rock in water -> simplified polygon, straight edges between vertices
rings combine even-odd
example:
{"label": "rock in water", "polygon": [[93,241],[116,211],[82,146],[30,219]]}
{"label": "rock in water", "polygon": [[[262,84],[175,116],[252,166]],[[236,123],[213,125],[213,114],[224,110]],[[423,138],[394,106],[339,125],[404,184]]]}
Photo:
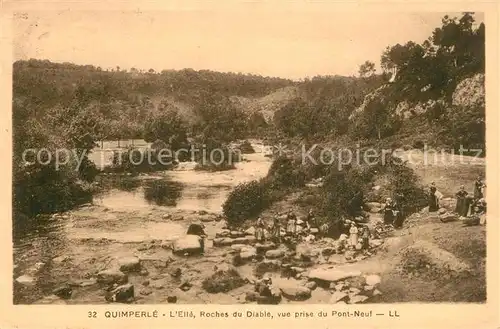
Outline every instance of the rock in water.
{"label": "rock in water", "polygon": [[383,245],[383,240],[381,239],[373,239],[369,241],[370,247],[374,248],[380,246],[382,243]]}
{"label": "rock in water", "polygon": [[276,247],[276,245],[274,243],[270,242],[263,243],[265,244],[259,243],[255,244],[256,251],[259,253],[265,252],[269,250],[275,249]]}
{"label": "rock in water", "polygon": [[240,254],[241,260],[246,261],[251,260],[257,256],[257,253],[255,248],[252,248],[249,247],[241,249]]}
{"label": "rock in water", "polygon": [[117,269],[107,269],[109,270],[104,270],[98,273],[97,276],[97,283],[110,284],[116,283],[120,284],[125,283],[129,280],[126,274]]}
{"label": "rock in water", "polygon": [[308,277],[311,279],[324,281],[333,282],[345,279],[351,277],[360,276],[362,272],[354,270],[350,270],[328,269],[314,269],[309,272]]}
{"label": "rock in water", "polygon": [[366,277],[365,275],[366,285],[374,287],[375,286],[381,282],[381,277],[378,275],[367,275]]}
{"label": "rock in water", "polygon": [[199,236],[195,235],[187,235],[183,237],[174,241],[173,246],[173,253],[179,255],[183,255],[186,253],[190,254],[194,254],[201,253],[202,249],[201,248],[201,239]]}
{"label": "rock in water", "polygon": [[346,293],[339,291],[335,291],[332,295],[331,300],[330,298],[330,303],[337,303],[337,302],[346,300],[348,296]]}
{"label": "rock in water", "polygon": [[275,250],[270,250],[265,253],[266,258],[273,259],[279,258],[284,256],[284,251],[282,250],[277,249]]}
{"label": "rock in water", "polygon": [[215,236],[216,238],[220,238],[229,237],[231,232],[229,231],[231,230],[225,229],[220,230],[222,231],[217,232]]}
{"label": "rock in water", "polygon": [[126,303],[132,301],[134,297],[134,286],[131,284],[124,284],[126,285],[119,286],[113,290],[111,292],[106,298],[107,301],[114,302]]}
{"label": "rock in water", "polygon": [[251,227],[246,230],[245,229],[245,234],[248,235],[255,235],[255,231],[256,231],[254,227],[253,226]]}
{"label": "rock in water", "polygon": [[21,275],[20,277],[16,278],[16,282],[17,282],[23,285],[31,285],[35,284],[35,279],[32,277],[28,275]]}
{"label": "rock in water", "polygon": [[139,258],[134,256],[129,256],[131,257],[125,257],[118,260],[119,268],[120,266],[120,271],[125,272],[133,272],[140,271],[141,267]]}
{"label": "rock in water", "polygon": [[309,299],[311,296],[311,290],[306,287],[297,284],[292,281],[286,281],[286,283],[280,283],[279,288],[281,292],[284,297],[290,300],[297,301],[301,301]]}
{"label": "rock in water", "polygon": [[312,290],[316,289],[317,285],[316,282],[312,281],[308,282],[305,285],[305,287],[311,290]]}
{"label": "rock in water", "polygon": [[367,296],[359,295],[355,295],[349,298],[349,304],[355,304],[362,303],[369,298]]}
{"label": "rock in water", "polygon": [[63,284],[63,285],[57,287],[53,290],[53,294],[59,297],[64,299],[68,299],[71,298],[72,292],[73,292],[71,287],[67,284]]}
{"label": "rock in water", "polygon": [[168,296],[167,298],[167,302],[170,303],[176,303],[177,301],[177,296]]}

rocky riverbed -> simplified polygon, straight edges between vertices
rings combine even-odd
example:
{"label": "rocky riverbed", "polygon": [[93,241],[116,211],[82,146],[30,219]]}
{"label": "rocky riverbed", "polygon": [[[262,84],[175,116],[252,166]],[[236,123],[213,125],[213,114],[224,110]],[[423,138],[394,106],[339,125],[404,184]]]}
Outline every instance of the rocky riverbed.
{"label": "rocky riverbed", "polygon": [[[351,251],[341,252],[337,241],[325,238],[300,243],[293,249],[272,243],[256,244],[252,229],[231,232],[216,213],[177,211],[165,213],[163,208],[129,213],[114,211],[98,205],[88,205],[67,213],[53,215],[49,221],[64,232],[62,240],[45,241],[51,244],[50,250],[36,245],[23,246],[31,250],[18,259],[14,273],[15,281],[15,298],[17,303],[64,303],[68,304],[122,302],[145,303],[213,303],[229,304],[253,302],[254,283],[265,275],[269,275],[282,298],[282,302],[361,302],[380,293],[376,288],[379,281],[375,273],[366,273],[352,269],[352,264],[371,257],[383,241],[373,239],[371,252]],[[204,222],[208,236],[204,255],[198,255],[197,240],[186,239],[187,226],[194,222]]]}

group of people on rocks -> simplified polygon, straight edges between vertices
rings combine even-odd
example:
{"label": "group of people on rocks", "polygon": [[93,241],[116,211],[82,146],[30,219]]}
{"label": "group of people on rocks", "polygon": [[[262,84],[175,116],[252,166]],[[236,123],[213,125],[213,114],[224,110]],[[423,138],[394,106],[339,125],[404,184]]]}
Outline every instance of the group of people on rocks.
{"label": "group of people on rocks", "polygon": [[[270,232],[270,240],[276,243],[279,243],[293,240],[301,236],[307,241],[309,241],[307,237],[313,234],[320,236],[328,236],[330,231],[330,224],[318,225],[312,208],[304,219],[298,219],[294,212],[290,211],[284,214],[276,214],[273,218],[272,226],[267,227],[260,216],[257,220],[255,228],[255,236],[257,242],[262,243],[266,241],[266,236],[265,231]],[[370,231],[367,225],[360,221],[359,216],[352,219],[341,218],[339,225],[341,236],[345,240],[345,244],[348,249],[368,249],[371,235]],[[287,219],[283,229],[280,219]]]}
{"label": "group of people on rocks", "polygon": [[[264,242],[266,239],[266,231],[270,232],[271,240],[276,243],[281,243],[283,239],[293,238],[299,235],[305,235],[310,234],[314,224],[314,214],[312,208],[304,219],[298,219],[294,212],[290,211],[283,215],[275,214],[272,225],[273,226],[267,227],[260,216],[257,220],[255,228],[255,235],[257,242]],[[283,229],[280,220],[281,217],[286,217],[286,224]]]}
{"label": "group of people on rocks", "polygon": [[[457,201],[454,212],[461,217],[466,218],[472,218],[476,219],[479,216],[486,213],[486,203],[484,195],[484,190],[486,186],[481,176],[479,176],[474,183],[474,191],[472,196],[467,192],[464,185],[461,185],[455,196]],[[438,211],[440,207],[440,202],[443,196],[437,189],[433,181],[429,189],[429,211],[432,212]]]}

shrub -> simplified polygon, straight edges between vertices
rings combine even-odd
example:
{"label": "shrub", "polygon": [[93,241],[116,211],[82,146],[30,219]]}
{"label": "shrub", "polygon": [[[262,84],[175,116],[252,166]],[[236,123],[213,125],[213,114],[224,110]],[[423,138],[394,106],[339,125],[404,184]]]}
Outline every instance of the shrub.
{"label": "shrub", "polygon": [[243,154],[251,154],[255,153],[255,151],[251,144],[248,140],[245,140],[239,147],[240,152]]}
{"label": "shrub", "polygon": [[198,163],[194,170],[219,171],[231,170],[235,168],[235,163],[240,162],[240,156],[239,152],[233,150],[226,145],[213,139],[208,139],[202,144],[198,144],[195,149],[202,150],[204,151],[196,153],[194,160]]}
{"label": "shrub", "polygon": [[293,163],[292,159],[285,157],[279,157],[275,160],[274,160],[268,172],[267,176],[271,183],[273,189],[285,188],[290,187],[301,187],[305,185],[306,176],[302,169],[299,165]]}
{"label": "shrub", "polygon": [[92,192],[87,185],[79,180],[77,172],[73,169],[72,165],[67,165],[56,170],[54,162],[44,165],[36,163],[19,168],[17,166],[14,171],[13,184],[13,207],[15,212],[19,212],[30,216],[38,214],[49,213],[67,210],[78,204],[92,201]]}
{"label": "shrub", "polygon": [[239,184],[229,195],[223,206],[223,212],[228,221],[229,224],[235,224],[239,223],[245,219],[258,215],[259,213],[269,205],[268,188],[270,187],[262,180],[260,181],[254,181],[247,183]]}

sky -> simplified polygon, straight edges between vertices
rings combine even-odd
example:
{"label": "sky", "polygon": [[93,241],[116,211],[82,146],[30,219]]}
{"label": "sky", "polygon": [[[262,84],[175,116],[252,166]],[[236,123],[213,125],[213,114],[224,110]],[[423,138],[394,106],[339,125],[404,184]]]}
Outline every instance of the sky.
{"label": "sky", "polygon": [[[77,64],[89,64],[106,68],[120,67],[124,69],[136,68],[147,70],[180,69],[187,68],[248,73],[297,79],[319,75],[356,75],[360,64],[367,60],[375,62],[378,68],[381,53],[387,46],[410,41],[421,42],[428,38],[446,13],[370,12],[356,12],[311,10],[307,12],[266,10],[230,11],[201,10],[157,11],[66,11],[27,12],[14,17],[14,60],[31,58],[46,59],[56,62],[71,62]],[[483,16],[476,14],[476,18],[481,21]],[[453,17],[461,13],[451,13]]]}

